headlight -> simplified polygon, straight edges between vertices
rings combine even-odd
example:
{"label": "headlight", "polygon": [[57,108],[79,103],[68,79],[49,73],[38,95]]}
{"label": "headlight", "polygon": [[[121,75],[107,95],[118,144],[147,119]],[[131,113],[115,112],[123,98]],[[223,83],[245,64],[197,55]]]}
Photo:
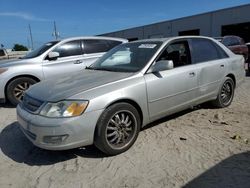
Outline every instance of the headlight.
{"label": "headlight", "polygon": [[42,115],[48,117],[73,117],[81,115],[85,110],[87,108],[88,102],[89,101],[73,101],[70,100],[66,101],[62,101],[55,103],[47,103],[42,109],[40,113],[40,115]]}
{"label": "headlight", "polygon": [[7,68],[0,68],[0,74],[1,74],[7,71],[9,69]]}

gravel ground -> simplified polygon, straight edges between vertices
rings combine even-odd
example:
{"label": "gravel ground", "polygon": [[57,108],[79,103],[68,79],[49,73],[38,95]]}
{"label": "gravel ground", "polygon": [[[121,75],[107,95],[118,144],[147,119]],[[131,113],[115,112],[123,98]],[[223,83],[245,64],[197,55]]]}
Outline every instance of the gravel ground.
{"label": "gravel ground", "polygon": [[0,106],[0,188],[12,187],[19,188],[27,188],[34,187],[41,188],[70,187],[74,188],[87,187],[139,187],[143,188],[150,187],[188,187],[201,188],[211,187],[250,188],[250,102],[249,98],[250,94],[250,77],[246,77],[245,82],[236,90],[236,94],[233,102],[230,107],[223,109],[214,109],[205,105],[170,116],[147,126],[140,134],[134,146],[126,152],[120,155],[111,157],[107,157],[92,146],[72,150],[55,152],[43,150],[35,147],[27,140],[19,129],[16,120],[15,109],[7,106]]}

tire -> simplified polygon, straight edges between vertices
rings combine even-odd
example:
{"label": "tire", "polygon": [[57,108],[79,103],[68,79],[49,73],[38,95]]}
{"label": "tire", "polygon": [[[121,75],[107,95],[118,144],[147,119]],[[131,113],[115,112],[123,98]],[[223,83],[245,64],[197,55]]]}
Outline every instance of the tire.
{"label": "tire", "polygon": [[11,81],[7,86],[6,90],[6,94],[7,98],[11,104],[15,106],[22,101],[24,93],[30,86],[36,83],[37,83],[37,81],[31,78],[27,77],[20,77]]}
{"label": "tire", "polygon": [[139,114],[136,108],[131,105],[127,103],[118,103],[109,107],[103,112],[98,121],[95,133],[94,143],[96,147],[106,154],[109,155],[116,155],[126,151],[133,145],[137,138],[140,130],[141,122]]}
{"label": "tire", "polygon": [[232,102],[234,95],[235,84],[233,80],[231,79],[232,78],[226,77],[223,82],[222,86],[221,86],[218,94],[216,100],[212,101],[212,103],[215,107],[222,108],[229,106]]}

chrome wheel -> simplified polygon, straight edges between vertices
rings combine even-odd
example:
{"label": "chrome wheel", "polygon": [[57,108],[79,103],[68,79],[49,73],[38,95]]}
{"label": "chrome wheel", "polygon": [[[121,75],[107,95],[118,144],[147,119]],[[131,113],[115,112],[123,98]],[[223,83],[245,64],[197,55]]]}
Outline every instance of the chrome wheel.
{"label": "chrome wheel", "polygon": [[6,90],[6,94],[7,98],[11,104],[15,105],[15,106],[23,100],[23,97],[26,90],[30,88],[29,87],[38,82],[34,79],[29,77],[19,77],[13,80],[9,83],[8,84]]}
{"label": "chrome wheel", "polygon": [[106,128],[106,138],[107,142],[110,146],[111,147],[115,149],[121,149],[127,146],[134,138],[136,134],[137,126],[138,126],[137,123],[135,116],[129,111],[122,111],[115,113],[110,119]]}
{"label": "chrome wheel", "polygon": [[94,141],[95,146],[99,149],[105,153],[109,155],[116,155],[126,151],[133,145],[137,138],[140,130],[141,122],[141,118],[139,114],[137,109],[132,105],[128,103],[124,102],[119,102],[121,103],[116,103],[106,108],[100,116],[96,126]]}
{"label": "chrome wheel", "polygon": [[231,104],[231,102],[233,95],[233,88],[234,90],[233,86],[234,87],[230,81],[226,81],[226,83],[225,81],[222,87],[220,97],[223,104],[223,105],[227,106],[230,102]]}
{"label": "chrome wheel", "polygon": [[17,85],[16,86],[13,91],[13,94],[17,100],[21,101],[23,99],[24,93],[30,86],[31,84],[27,82],[22,82],[24,83],[21,83]]}

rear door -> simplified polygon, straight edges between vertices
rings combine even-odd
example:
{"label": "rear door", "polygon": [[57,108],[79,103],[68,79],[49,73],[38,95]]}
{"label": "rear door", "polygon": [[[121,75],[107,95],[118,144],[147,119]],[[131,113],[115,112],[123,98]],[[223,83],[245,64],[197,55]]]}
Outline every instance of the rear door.
{"label": "rear door", "polygon": [[166,47],[161,54],[156,60],[156,62],[160,60],[172,60],[174,64],[174,68],[170,70],[161,71],[157,73],[149,73],[145,74],[145,78],[147,90],[148,98],[148,103],[150,118],[152,120],[157,119],[166,115],[187,107],[190,105],[197,95],[197,88],[198,84],[197,75],[197,69],[195,65],[192,65],[191,60],[190,54],[189,45],[187,40],[180,40],[173,42]]}
{"label": "rear door", "polygon": [[212,96],[216,96],[220,85],[225,76],[227,68],[227,58],[229,62],[228,56],[221,47],[212,41],[208,39],[202,38],[193,38],[191,41],[191,52],[192,62],[196,64],[197,69],[198,87],[198,98],[201,99],[205,99]]}

